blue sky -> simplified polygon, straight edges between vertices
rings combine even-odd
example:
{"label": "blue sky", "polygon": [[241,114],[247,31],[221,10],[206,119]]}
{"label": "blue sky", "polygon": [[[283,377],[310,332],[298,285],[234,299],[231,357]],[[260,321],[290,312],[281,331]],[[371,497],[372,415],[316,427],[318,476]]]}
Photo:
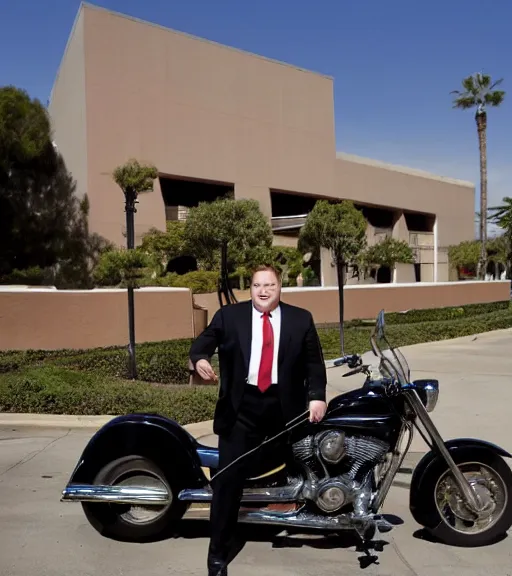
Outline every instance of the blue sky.
{"label": "blue sky", "polygon": [[[427,2],[411,0],[282,0],[248,2],[240,0],[95,0],[95,4],[172,28],[333,76],[334,80],[337,150],[427,170],[443,175],[479,182],[477,137],[473,113],[452,110],[450,91],[459,88],[463,76],[482,70],[505,80],[502,87],[510,92],[502,107],[489,113],[488,143],[490,204],[499,202],[504,195],[512,195],[512,33],[512,2],[508,0],[431,0]],[[15,84],[46,103],[80,0],[0,0],[0,85]]]}

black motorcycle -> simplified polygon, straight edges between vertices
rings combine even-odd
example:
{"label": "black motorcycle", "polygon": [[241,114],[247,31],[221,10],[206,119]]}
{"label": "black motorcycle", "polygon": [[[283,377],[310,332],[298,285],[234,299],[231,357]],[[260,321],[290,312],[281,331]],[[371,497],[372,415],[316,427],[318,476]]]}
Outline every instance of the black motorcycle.
{"label": "black motorcycle", "polygon": [[[439,381],[430,379],[411,381],[409,368],[402,354],[390,345],[385,335],[384,315],[382,311],[378,316],[370,341],[373,352],[378,358],[378,368],[363,365],[360,355],[345,356],[334,361],[336,366],[347,365],[351,370],[343,375],[366,374],[366,380],[361,388],[340,395],[330,401],[326,415],[320,423],[309,424],[306,412],[288,425],[278,437],[268,438],[261,447],[242,456],[258,462],[245,487],[239,517],[240,522],[333,532],[354,529],[365,542],[373,537],[376,531],[388,531],[392,526],[379,512],[410,447],[415,427],[430,447],[413,472],[410,488],[410,509],[415,520],[438,540],[447,544],[467,547],[487,545],[502,537],[512,525],[512,472],[504,459],[512,456],[499,446],[477,439],[442,440],[429,415],[437,405]],[[112,419],[92,437],[82,454],[62,495],[62,501],[80,501],[91,525],[106,537],[139,542],[160,537],[188,513],[193,517],[209,517],[208,504],[212,499],[211,480],[218,473],[218,450],[201,444],[176,422],[156,414],[130,414]],[[281,451],[272,448],[284,440],[288,450],[283,452],[283,460],[274,461]]]}

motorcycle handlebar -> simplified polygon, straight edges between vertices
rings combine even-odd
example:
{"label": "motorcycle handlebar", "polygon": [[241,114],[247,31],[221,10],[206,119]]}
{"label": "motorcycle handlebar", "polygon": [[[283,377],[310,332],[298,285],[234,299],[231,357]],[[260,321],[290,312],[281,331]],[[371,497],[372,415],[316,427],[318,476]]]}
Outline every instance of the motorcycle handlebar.
{"label": "motorcycle handlebar", "polygon": [[347,355],[337,358],[333,361],[333,365],[338,367],[346,364],[351,368],[354,368],[362,364],[362,360],[361,356],[357,354]]}

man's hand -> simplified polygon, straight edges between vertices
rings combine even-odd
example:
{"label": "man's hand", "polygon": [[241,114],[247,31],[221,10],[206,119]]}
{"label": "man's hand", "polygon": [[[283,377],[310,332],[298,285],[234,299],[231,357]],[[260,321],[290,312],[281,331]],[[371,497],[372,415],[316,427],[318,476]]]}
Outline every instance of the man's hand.
{"label": "man's hand", "polygon": [[320,422],[325,415],[327,408],[327,404],[323,401],[315,400],[310,402],[309,406],[310,414],[309,418],[310,422]]}
{"label": "man's hand", "polygon": [[217,381],[217,376],[214,371],[210,363],[204,359],[200,359],[196,364],[195,368],[197,372],[202,379],[206,381]]}

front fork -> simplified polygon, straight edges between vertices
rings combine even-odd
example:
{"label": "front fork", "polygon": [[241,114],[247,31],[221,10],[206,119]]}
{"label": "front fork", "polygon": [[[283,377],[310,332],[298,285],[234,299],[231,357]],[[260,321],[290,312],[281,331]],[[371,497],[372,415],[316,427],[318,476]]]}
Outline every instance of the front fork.
{"label": "front fork", "polygon": [[441,436],[416,391],[410,389],[405,392],[405,396],[407,401],[431,438],[435,446],[443,457],[452,473],[459,488],[464,496],[466,502],[473,512],[478,513],[484,509],[471,485],[455,463]]}

